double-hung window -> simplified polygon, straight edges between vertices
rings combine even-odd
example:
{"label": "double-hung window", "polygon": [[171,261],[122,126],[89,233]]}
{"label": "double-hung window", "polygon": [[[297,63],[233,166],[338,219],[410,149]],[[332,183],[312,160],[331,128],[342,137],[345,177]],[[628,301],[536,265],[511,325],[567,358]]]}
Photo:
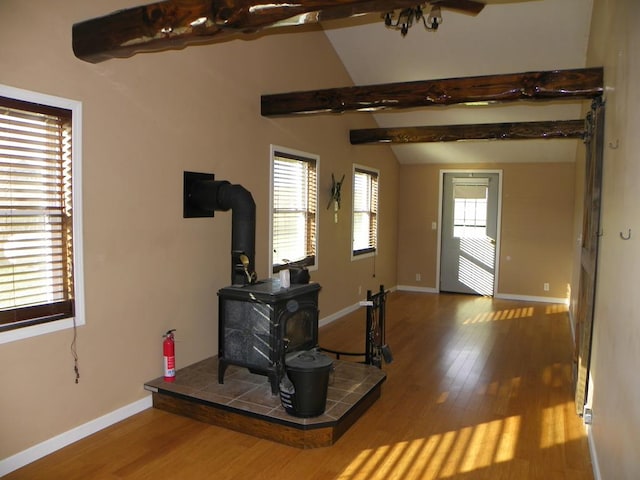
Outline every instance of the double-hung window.
{"label": "double-hung window", "polygon": [[353,217],[352,240],[353,244],[352,255],[355,257],[361,255],[375,253],[377,248],[378,226],[378,191],[379,175],[378,171],[354,165],[353,176]]}
{"label": "double-hung window", "polygon": [[[79,223],[74,221],[79,198],[75,191],[79,165],[74,157],[76,151],[74,138],[81,113],[81,103],[7,87],[0,87],[0,332],[10,332],[65,320],[72,321],[76,315],[80,276],[77,272],[78,244],[76,229]],[[68,327],[72,325],[60,325],[12,336],[18,338]]]}
{"label": "double-hung window", "polygon": [[271,210],[271,261],[274,274],[286,264],[292,262],[298,265],[315,266],[317,253],[317,184],[318,156],[273,146],[271,150],[272,169]]}

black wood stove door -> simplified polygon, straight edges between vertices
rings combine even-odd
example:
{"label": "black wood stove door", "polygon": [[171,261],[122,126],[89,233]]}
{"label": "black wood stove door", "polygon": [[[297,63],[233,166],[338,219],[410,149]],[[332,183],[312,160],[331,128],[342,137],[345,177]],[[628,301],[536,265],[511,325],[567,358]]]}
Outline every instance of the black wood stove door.
{"label": "black wood stove door", "polygon": [[283,369],[282,361],[286,344],[287,352],[312,349],[318,345],[318,292],[321,287],[317,284],[291,285],[288,289],[281,288],[278,280],[267,280],[254,285],[224,287],[218,292],[219,300],[219,330],[218,377],[219,383],[223,383],[227,366],[231,364],[246,367],[252,372],[269,376],[273,395],[277,394]]}

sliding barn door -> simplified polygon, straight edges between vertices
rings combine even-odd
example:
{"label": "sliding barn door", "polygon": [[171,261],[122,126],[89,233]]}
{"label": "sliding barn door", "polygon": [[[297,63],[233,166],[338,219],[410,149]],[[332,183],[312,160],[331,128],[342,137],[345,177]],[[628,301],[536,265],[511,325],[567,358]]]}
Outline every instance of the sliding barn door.
{"label": "sliding barn door", "polygon": [[604,106],[601,99],[595,99],[592,105],[592,109],[587,118],[587,124],[585,184],[580,280],[576,317],[575,340],[575,398],[576,410],[579,415],[583,415],[583,409],[587,399],[587,393],[595,301],[597,269],[597,263],[600,223],[603,147],[604,139]]}

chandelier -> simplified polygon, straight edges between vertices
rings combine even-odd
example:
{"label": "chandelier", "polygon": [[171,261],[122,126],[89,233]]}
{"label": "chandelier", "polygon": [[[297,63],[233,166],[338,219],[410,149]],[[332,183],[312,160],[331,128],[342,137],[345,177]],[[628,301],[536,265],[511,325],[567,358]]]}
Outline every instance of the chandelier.
{"label": "chandelier", "polygon": [[400,30],[402,37],[406,36],[410,27],[415,23],[422,21],[425,28],[429,31],[436,31],[443,20],[441,14],[440,7],[436,6],[432,6],[427,16],[425,13],[428,7],[428,3],[424,3],[411,8],[400,9],[388,12],[384,15],[385,26],[391,29]]}

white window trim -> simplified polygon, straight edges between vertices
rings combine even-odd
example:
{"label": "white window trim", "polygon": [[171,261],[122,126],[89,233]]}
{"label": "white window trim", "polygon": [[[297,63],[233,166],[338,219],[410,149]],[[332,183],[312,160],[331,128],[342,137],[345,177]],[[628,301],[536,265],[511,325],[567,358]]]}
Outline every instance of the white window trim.
{"label": "white window trim", "polygon": [[0,344],[7,343],[84,325],[85,321],[83,248],[82,201],[82,103],[78,101],[21,89],[0,84],[0,96],[72,110],[72,173],[73,223],[74,246],[73,251],[74,275],[74,301],[75,317],[58,320],[36,325],[0,332]]}
{"label": "white window trim", "polygon": [[[311,153],[271,144],[270,147],[270,159],[269,168],[270,172],[269,197],[269,242],[268,259],[269,277],[274,277],[277,275],[273,273],[273,195],[274,188],[273,167],[274,156],[276,152],[281,152],[287,154],[303,157],[315,160],[316,164],[316,174],[318,187],[316,195],[319,196],[320,162],[320,156]],[[317,210],[316,217],[316,230],[315,235],[316,241],[315,264],[306,268],[310,271],[314,271],[318,270],[319,260],[320,241],[319,214],[319,198],[316,198],[316,206]]]}
{"label": "white window trim", "polygon": [[352,166],[352,184],[353,184],[353,179],[357,170],[362,170],[377,174],[378,178],[378,227],[376,233],[376,248],[374,252],[364,253],[365,254],[354,255],[353,251],[354,237],[354,223],[355,219],[354,212],[354,208],[355,202],[353,198],[355,194],[355,187],[352,185],[352,202],[351,223],[351,234],[350,255],[351,261],[356,261],[377,256],[380,249],[380,234],[379,236],[380,228],[380,170],[372,167],[354,163]]}

